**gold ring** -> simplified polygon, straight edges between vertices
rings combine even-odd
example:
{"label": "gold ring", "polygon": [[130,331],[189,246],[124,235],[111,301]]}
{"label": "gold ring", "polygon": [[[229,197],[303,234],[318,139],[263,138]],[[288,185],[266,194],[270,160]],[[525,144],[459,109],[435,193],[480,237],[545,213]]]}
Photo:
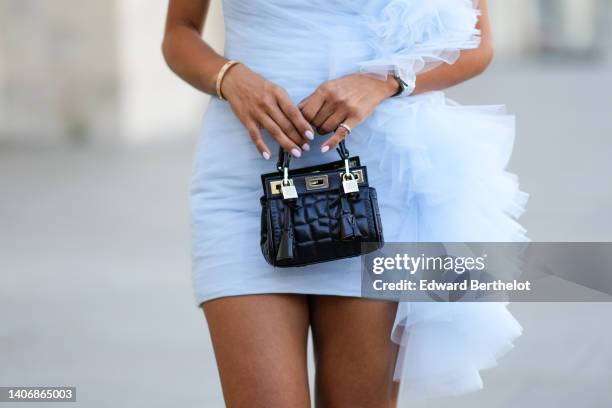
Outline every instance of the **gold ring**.
{"label": "gold ring", "polygon": [[343,128],[347,131],[347,135],[351,133],[352,131],[350,127],[346,124],[344,123],[342,123],[338,125],[338,128]]}

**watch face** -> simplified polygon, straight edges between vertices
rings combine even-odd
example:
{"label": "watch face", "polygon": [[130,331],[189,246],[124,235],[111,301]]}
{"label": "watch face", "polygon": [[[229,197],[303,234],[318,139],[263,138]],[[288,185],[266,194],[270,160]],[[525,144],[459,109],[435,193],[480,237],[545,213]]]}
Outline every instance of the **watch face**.
{"label": "watch face", "polygon": [[415,87],[415,86],[410,84],[404,80],[401,76],[402,75],[397,75],[396,78],[400,85],[401,89],[396,96],[408,96],[414,91]]}

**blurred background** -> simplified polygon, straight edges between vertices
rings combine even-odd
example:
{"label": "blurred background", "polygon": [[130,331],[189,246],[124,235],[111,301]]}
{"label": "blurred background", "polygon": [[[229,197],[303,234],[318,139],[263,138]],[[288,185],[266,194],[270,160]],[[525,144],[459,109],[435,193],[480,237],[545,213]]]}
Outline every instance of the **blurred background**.
{"label": "blurred background", "polygon": [[[189,180],[194,145],[208,98],[179,81],[165,66],[160,51],[166,0],[0,0],[0,386],[28,386],[77,385],[78,407],[129,407],[140,406],[223,407],[222,398],[208,333],[200,310],[195,307],[191,291],[188,204]],[[467,104],[505,104],[517,117],[517,141],[510,169],[520,176],[522,188],[532,196],[522,221],[534,241],[611,241],[612,229],[610,181],[612,177],[612,3],[607,0],[489,0],[496,40],[496,61],[484,75],[449,92],[454,99]],[[609,407],[612,403],[612,329],[608,323],[612,308],[609,303],[537,304],[512,304],[512,309],[526,331],[498,368],[484,373],[485,390],[468,396],[413,405],[419,407],[487,407]],[[224,42],[220,0],[213,0],[204,38],[221,51]]]}

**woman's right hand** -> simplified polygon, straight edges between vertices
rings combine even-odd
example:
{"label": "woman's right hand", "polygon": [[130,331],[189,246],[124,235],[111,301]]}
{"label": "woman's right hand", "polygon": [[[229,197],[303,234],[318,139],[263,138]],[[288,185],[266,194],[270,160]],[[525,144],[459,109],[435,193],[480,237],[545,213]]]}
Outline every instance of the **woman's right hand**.
{"label": "woman's right hand", "polygon": [[286,91],[281,87],[269,81],[252,71],[243,64],[238,64],[228,71],[223,79],[221,91],[226,100],[230,103],[232,110],[246,128],[257,149],[266,160],[270,158],[272,154],[270,149],[262,139],[261,128],[265,128],[284,150],[290,153],[295,157],[300,157],[303,151],[311,150],[308,141],[314,139],[314,133],[312,128],[306,120],[299,109],[294,105]]}

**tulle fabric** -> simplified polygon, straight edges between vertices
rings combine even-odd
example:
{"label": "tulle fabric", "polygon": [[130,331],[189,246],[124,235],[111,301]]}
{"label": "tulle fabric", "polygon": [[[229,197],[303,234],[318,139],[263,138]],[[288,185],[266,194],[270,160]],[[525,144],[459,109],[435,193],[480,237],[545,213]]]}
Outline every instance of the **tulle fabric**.
{"label": "tulle fabric", "polygon": [[484,386],[479,371],[495,366],[500,357],[514,347],[512,341],[521,334],[522,328],[508,311],[505,303],[430,303],[400,302],[394,328],[392,334],[392,340],[400,345],[400,349],[394,376],[395,380],[400,381],[399,407],[408,406],[408,401],[441,396],[454,396],[478,390]]}
{"label": "tulle fabric", "polygon": [[425,1],[403,0],[373,2],[370,6],[375,13],[366,20],[369,33],[369,42],[374,51],[373,58],[359,63],[360,70],[385,78],[389,72],[401,73],[404,78],[410,78],[414,81],[418,73],[427,71],[443,63],[453,64],[459,56],[460,50],[478,48],[481,33],[476,28],[479,12],[472,0],[431,0]]}
{"label": "tulle fabric", "polygon": [[[460,106],[438,92],[413,97],[388,99],[350,135],[349,148],[368,166],[370,183],[377,188],[386,241],[407,242],[526,241],[525,231],[515,220],[523,211],[528,196],[519,190],[517,178],[506,171],[514,140],[514,118],[506,114],[501,106]],[[478,12],[471,0],[224,0],[227,57],[245,62],[250,68],[285,87],[296,103],[326,80],[359,70],[382,78],[391,70],[413,77],[442,63],[455,63],[461,50],[478,47],[480,34],[476,28]],[[214,101],[205,120],[206,145],[198,153],[194,176],[193,204],[194,234],[194,284],[198,302],[228,295],[277,292],[333,294],[359,296],[360,267],[357,259],[292,270],[274,271],[263,262],[255,242],[259,227],[258,212],[251,210],[259,194],[255,175],[272,171],[251,147],[238,144],[245,132],[226,106]],[[498,358],[512,348],[512,341],[521,334],[521,328],[503,303],[461,304],[400,302],[391,338],[400,345],[394,380],[400,381],[400,407],[408,406],[412,398],[455,395],[476,390],[483,386],[479,371],[494,366]],[[305,166],[327,161],[331,158],[307,153],[299,162]],[[232,156],[241,166],[223,162],[220,158]],[[238,223],[242,236],[232,235],[232,223]],[[349,289],[338,289],[350,277],[354,285]],[[227,141],[217,139],[218,132],[224,134]],[[208,183],[223,177],[224,183]],[[318,148],[316,140],[311,151]]]}
{"label": "tulle fabric", "polygon": [[[410,98],[410,102],[391,100],[383,104],[375,117],[356,132],[364,150],[378,149],[378,158],[375,162],[382,174],[389,176],[389,183],[374,182],[383,197],[394,197],[397,213],[409,209],[400,222],[385,230],[396,242],[493,242],[526,241],[525,231],[516,220],[523,212],[528,196],[519,190],[517,178],[505,170],[512,148],[514,136],[514,118],[504,114],[503,107],[465,107],[448,100],[442,92]],[[512,341],[521,335],[521,326],[507,310],[505,303],[434,303],[400,302],[391,338],[400,346],[394,379],[400,382],[400,406],[408,406],[411,400],[442,396],[458,395],[477,390],[483,386],[479,371],[495,366],[497,359],[512,348]]]}

